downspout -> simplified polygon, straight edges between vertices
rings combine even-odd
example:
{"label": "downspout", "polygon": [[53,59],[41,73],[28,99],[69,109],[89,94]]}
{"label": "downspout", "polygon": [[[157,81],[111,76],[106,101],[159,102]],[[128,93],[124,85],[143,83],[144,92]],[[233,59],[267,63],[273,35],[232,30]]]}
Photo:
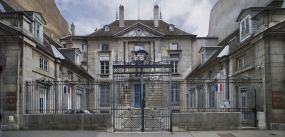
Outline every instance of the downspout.
{"label": "downspout", "polygon": [[59,59],[55,58],[54,65],[55,69],[54,73],[55,77],[54,87],[55,85],[55,108],[54,106],[55,110],[55,113],[57,113],[57,60]]}
{"label": "downspout", "polygon": [[230,95],[228,94],[230,94],[229,90],[230,91],[229,85],[230,87],[229,80],[229,58],[227,55],[226,62],[227,66],[226,71],[227,85],[227,100],[230,100]]}

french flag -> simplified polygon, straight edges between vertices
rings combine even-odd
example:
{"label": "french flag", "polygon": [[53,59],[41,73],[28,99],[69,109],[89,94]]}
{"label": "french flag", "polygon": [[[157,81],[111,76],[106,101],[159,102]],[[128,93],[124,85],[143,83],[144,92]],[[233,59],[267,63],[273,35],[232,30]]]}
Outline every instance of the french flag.
{"label": "french flag", "polygon": [[[64,93],[68,93],[66,92],[70,93],[70,87],[64,87]],[[68,90],[68,91],[67,92],[67,90]]]}
{"label": "french flag", "polygon": [[216,84],[216,92],[221,92],[222,90],[222,84]]}

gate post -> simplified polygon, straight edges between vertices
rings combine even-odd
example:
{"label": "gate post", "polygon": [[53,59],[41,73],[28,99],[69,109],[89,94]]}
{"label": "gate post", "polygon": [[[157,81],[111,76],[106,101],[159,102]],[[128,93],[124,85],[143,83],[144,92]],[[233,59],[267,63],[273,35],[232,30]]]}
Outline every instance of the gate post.
{"label": "gate post", "polygon": [[169,92],[170,90],[169,95],[170,95],[169,98],[170,96],[169,100],[170,106],[169,105],[170,113],[170,130],[172,133],[172,112],[171,101],[171,97],[172,93],[171,95],[172,85],[172,73],[170,72],[169,71],[170,75],[170,88]]}
{"label": "gate post", "polygon": [[141,119],[142,117],[141,122],[141,131],[144,132],[144,100],[143,91],[144,93],[143,88],[144,88],[143,85],[143,73],[141,73],[141,117],[142,115]]}

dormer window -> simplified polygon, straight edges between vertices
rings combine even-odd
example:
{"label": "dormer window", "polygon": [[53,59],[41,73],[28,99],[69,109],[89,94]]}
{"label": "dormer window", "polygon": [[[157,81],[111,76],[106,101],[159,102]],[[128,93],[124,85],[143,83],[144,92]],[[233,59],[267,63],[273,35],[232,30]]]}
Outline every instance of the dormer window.
{"label": "dormer window", "polygon": [[108,25],[105,25],[105,31],[109,31],[110,29]]}
{"label": "dormer window", "polygon": [[178,44],[176,43],[171,43],[170,46],[170,50],[178,50]]}
{"label": "dormer window", "polygon": [[248,16],[241,21],[240,24],[240,40],[242,41],[249,37],[251,33],[251,28],[250,30],[251,24],[250,15]]}
{"label": "dormer window", "polygon": [[169,30],[172,31],[174,31],[174,25],[172,24],[169,25]]}
{"label": "dormer window", "polygon": [[206,55],[205,52],[206,51],[202,52],[201,57],[201,64],[204,64],[205,62]]}
{"label": "dormer window", "polygon": [[76,53],[75,56],[75,61],[77,65],[81,65],[80,64],[79,54]]}

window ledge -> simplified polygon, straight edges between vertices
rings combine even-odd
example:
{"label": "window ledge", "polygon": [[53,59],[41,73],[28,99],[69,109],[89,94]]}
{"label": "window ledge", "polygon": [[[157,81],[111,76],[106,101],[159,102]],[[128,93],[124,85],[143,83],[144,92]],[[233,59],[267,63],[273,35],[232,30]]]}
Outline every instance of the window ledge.
{"label": "window ledge", "polygon": [[101,76],[109,76],[111,74],[98,74]]}
{"label": "window ledge", "polygon": [[176,49],[178,50],[167,50],[169,54],[170,53],[179,53],[183,51],[180,49]]}
{"label": "window ledge", "polygon": [[237,70],[233,73],[230,75],[228,76],[231,77],[232,77],[236,75],[240,74],[244,72],[255,68],[254,64],[253,66],[245,67],[241,68]]}
{"label": "window ledge", "polygon": [[104,51],[100,50],[100,51],[97,52],[100,53],[111,53],[111,51],[110,50]]}
{"label": "window ledge", "polygon": [[181,73],[172,73],[172,76],[176,76],[179,77]]}

